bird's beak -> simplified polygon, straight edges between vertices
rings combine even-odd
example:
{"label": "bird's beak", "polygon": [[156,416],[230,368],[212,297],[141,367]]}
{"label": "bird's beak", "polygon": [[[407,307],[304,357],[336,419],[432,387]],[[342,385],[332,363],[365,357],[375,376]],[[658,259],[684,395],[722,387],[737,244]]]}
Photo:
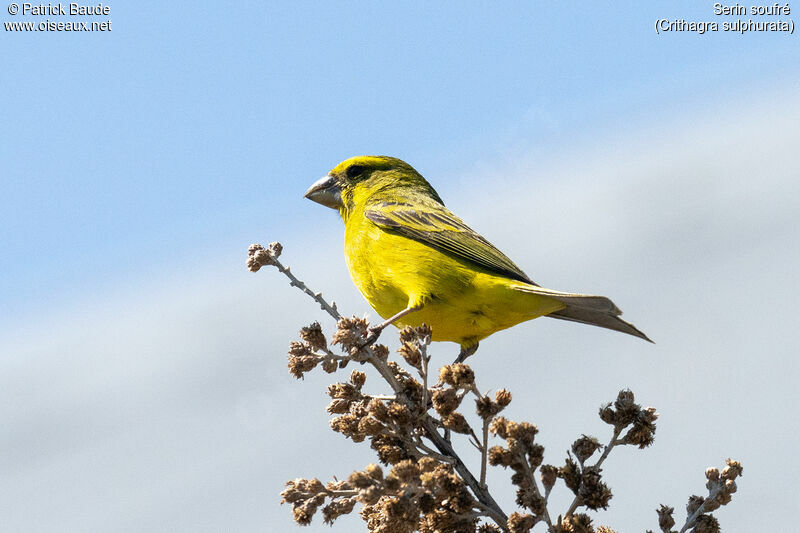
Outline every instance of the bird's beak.
{"label": "bird's beak", "polygon": [[341,194],[341,188],[334,177],[327,175],[316,182],[307,190],[304,196],[313,201],[333,209],[339,209],[343,204]]}

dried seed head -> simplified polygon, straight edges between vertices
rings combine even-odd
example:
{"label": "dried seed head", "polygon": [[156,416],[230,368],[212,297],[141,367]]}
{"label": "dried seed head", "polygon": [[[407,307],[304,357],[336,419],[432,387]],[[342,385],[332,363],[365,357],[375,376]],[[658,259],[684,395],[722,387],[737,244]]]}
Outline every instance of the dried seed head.
{"label": "dried seed head", "polygon": [[291,375],[298,379],[302,378],[304,374],[316,367],[320,360],[317,356],[308,355],[306,356],[290,356],[288,359],[288,367]]}
{"label": "dried seed head", "polygon": [[378,359],[385,362],[388,358],[389,350],[387,346],[380,344],[376,344],[372,346],[373,351]]}
{"label": "dried seed head", "polygon": [[536,519],[533,515],[525,513],[525,514],[514,512],[509,517],[507,523],[508,530],[512,533],[528,533],[533,528],[536,523]]}
{"label": "dried seed head", "polygon": [[532,487],[524,487],[518,489],[517,492],[516,502],[518,506],[523,507],[530,511],[536,516],[543,515],[546,508],[546,500]]}
{"label": "dried seed head", "polygon": [[495,399],[498,405],[503,408],[510,404],[512,399],[512,395],[507,389],[501,389],[496,392]]}
{"label": "dried seed head", "polygon": [[424,323],[416,328],[415,327],[417,337],[418,337],[420,343],[426,345],[431,343],[432,337],[432,329],[428,325]]}
{"label": "dried seed head", "polygon": [[615,406],[618,410],[622,410],[627,409],[635,405],[634,400],[634,396],[633,392],[629,389],[624,389],[619,392],[617,398],[615,402]]}
{"label": "dried seed head", "polygon": [[396,379],[401,382],[411,379],[411,375],[405,370],[395,361],[388,361],[387,366],[389,367]]}
{"label": "dried seed head", "polygon": [[418,409],[423,410],[428,410],[422,404],[422,399],[423,387],[420,382],[413,378],[409,377],[410,378],[399,380],[402,388],[402,394],[411,402],[417,405]]}
{"label": "dried seed head", "polygon": [[384,489],[373,485],[359,490],[358,497],[361,502],[366,505],[373,505],[377,503],[384,492]]}
{"label": "dried seed head", "polygon": [[264,249],[262,245],[258,244],[253,244],[249,247],[248,252],[247,267],[252,273],[257,271],[263,266],[276,264],[276,260],[280,255],[282,251],[282,246],[277,241],[270,244],[268,249]]}
{"label": "dried seed head", "polygon": [[565,532],[574,533],[594,533],[594,530],[591,519],[588,515],[580,513],[582,514],[575,514],[564,518],[561,523],[561,530]]}
{"label": "dried seed head", "polygon": [[425,492],[419,496],[418,500],[418,504],[421,511],[426,514],[434,512],[438,503],[432,494],[428,492]]}
{"label": "dried seed head", "polygon": [[359,400],[363,398],[363,396],[359,390],[355,386],[350,383],[336,383],[328,386],[326,393],[329,397],[339,399],[345,399],[351,401]]}
{"label": "dried seed head", "polygon": [[[717,494],[713,501],[720,505],[726,505],[732,500],[732,495],[728,492],[723,490]],[[707,508],[710,504],[710,499],[706,499],[706,504]],[[717,506],[713,507],[716,508]]]}
{"label": "dried seed head", "polygon": [[363,418],[359,421],[358,428],[358,432],[367,435],[372,436],[377,435],[381,433],[385,430],[385,426],[379,421],[373,417],[369,416]]}
{"label": "dried seed head", "polygon": [[550,490],[554,485],[558,476],[558,468],[552,465],[542,465],[540,469],[540,474],[542,483],[546,490]]}
{"label": "dried seed head", "polygon": [[559,468],[558,473],[558,477],[564,480],[565,484],[576,496],[581,484],[581,477],[580,470],[576,462],[568,458],[565,462],[564,466]]}
{"label": "dried seed head", "polygon": [[544,447],[538,444],[532,444],[528,446],[528,461],[533,468],[537,467],[542,464],[544,452]]}
{"label": "dried seed head", "polygon": [[319,323],[315,321],[311,324],[301,329],[300,334],[302,339],[309,345],[312,350],[322,350],[328,345]]}
{"label": "dried seed head", "polygon": [[458,433],[465,434],[469,434],[471,430],[464,416],[454,411],[442,419],[443,425],[447,428]]}
{"label": "dried seed head", "polygon": [[323,508],[324,521],[329,524],[332,524],[334,520],[340,516],[351,513],[357,501],[357,498],[341,498],[333,501],[327,506]]}
{"label": "dried seed head", "polygon": [[720,473],[718,469],[713,467],[708,467],[705,472],[706,478],[710,481],[715,481],[719,480]]}
{"label": "dried seed head", "polygon": [[[438,495],[448,498],[455,497],[462,500],[458,505],[462,503],[471,504],[473,500],[466,491],[465,485],[462,479],[454,473],[450,465],[440,464],[432,469],[428,469],[420,475],[420,481],[422,486]],[[456,502],[450,502],[451,505]]]}
{"label": "dried seed head", "polygon": [[405,460],[394,465],[389,474],[389,476],[397,479],[402,483],[408,483],[419,479],[420,470],[416,462],[409,460]]}
{"label": "dried seed head", "polygon": [[713,515],[707,514],[700,515],[695,522],[694,528],[692,529],[693,533],[720,533],[720,526],[718,520]]}
{"label": "dried seed head", "polygon": [[687,513],[690,516],[696,512],[705,502],[705,498],[695,495],[690,496],[686,507]]}
{"label": "dried seed head", "polygon": [[649,407],[637,412],[633,420],[633,424],[631,428],[626,434],[623,439],[626,444],[637,445],[641,450],[654,442],[654,434],[656,430],[655,420],[659,417],[654,407]]}
{"label": "dried seed head", "polygon": [[491,421],[490,427],[490,431],[494,434],[505,440],[508,439],[508,428],[509,422],[506,418],[502,417],[498,417]]}
{"label": "dried seed head", "polygon": [[515,423],[513,422],[507,422],[507,430],[510,437],[517,439],[524,443],[526,445],[533,443],[535,435],[538,433],[538,428],[533,424],[526,422]]}
{"label": "dried seed head", "polygon": [[414,344],[408,343],[402,343],[398,351],[406,362],[411,366],[418,369],[421,369],[421,364],[422,356],[420,350]]}
{"label": "dried seed head", "polygon": [[616,411],[611,406],[611,404],[606,404],[601,407],[599,411],[599,415],[602,421],[608,424],[616,425]]}
{"label": "dried seed head", "polygon": [[360,371],[354,370],[351,374],[350,381],[357,389],[361,389],[364,384],[366,380],[366,374]]}
{"label": "dried seed head", "polygon": [[384,423],[389,423],[391,419],[388,408],[384,402],[378,399],[372,399],[367,406],[367,411],[374,417],[378,420]]}
{"label": "dried seed head", "polygon": [[326,411],[330,414],[343,414],[349,411],[350,401],[342,399],[335,399],[327,406]]}
{"label": "dried seed head", "polygon": [[488,462],[493,466],[499,466],[508,467],[514,462],[515,458],[511,452],[502,446],[492,446],[488,452]]}
{"label": "dried seed head", "polygon": [[715,499],[707,498],[704,504],[703,512],[708,513],[712,512],[719,508],[722,505],[716,497]]}
{"label": "dried seed head", "polygon": [[442,382],[457,388],[470,388],[474,383],[474,373],[470,367],[463,363],[455,363],[453,364],[444,366],[440,369],[439,378]]}
{"label": "dried seed head", "polygon": [[376,451],[381,462],[385,464],[396,464],[403,460],[411,458],[402,439],[398,438],[394,436],[381,434],[371,438],[371,447]]}
{"label": "dried seed head", "polygon": [[294,520],[303,526],[309,524],[318,507],[324,503],[326,496],[324,485],[317,479],[301,479],[303,478],[287,482],[287,487],[281,494],[283,498],[281,503],[291,503],[293,507]]}
{"label": "dried seed head", "polygon": [[400,330],[399,334],[401,343],[418,343],[421,345],[426,345],[431,343],[431,328],[425,324],[420,325],[422,326],[416,327],[406,326]]}
{"label": "dried seed head", "polygon": [[510,436],[506,441],[508,449],[512,453],[517,456],[523,456],[526,451],[526,447],[524,443]]}
{"label": "dried seed head", "polygon": [[615,425],[625,427],[634,421],[642,408],[634,402],[634,394],[628,389],[624,390],[620,391],[614,405],[616,409],[615,420]]}
{"label": "dried seed head", "polygon": [[422,457],[418,460],[418,464],[421,470],[425,472],[429,472],[434,470],[438,468],[444,468],[449,472],[452,472],[452,469],[447,470],[450,467],[443,466],[440,462],[435,459],[431,457]]}
{"label": "dried seed head", "polygon": [[281,493],[282,499],[281,503],[293,503],[305,497],[305,493],[301,485],[307,480],[299,478],[286,483],[286,488]]}
{"label": "dried seed head", "polygon": [[418,339],[415,328],[411,326],[404,326],[399,332],[399,338],[402,343],[411,343],[417,341]]}
{"label": "dried seed head", "polygon": [[323,370],[328,373],[332,373],[336,371],[339,367],[339,365],[335,359],[326,358],[321,365]]}
{"label": "dried seed head", "polygon": [[352,511],[357,501],[356,498],[340,498],[332,501],[326,506],[322,510],[324,522],[327,524],[332,524],[335,519],[343,515],[348,514]]}
{"label": "dried seed head", "polygon": [[248,257],[246,263],[247,268],[252,272],[257,272],[262,266],[255,258],[256,253],[263,249],[263,246],[259,244],[250,244],[248,251]]}
{"label": "dried seed head", "polygon": [[330,481],[326,484],[326,490],[331,491],[348,490],[352,488],[347,480],[339,480],[335,479]]}
{"label": "dried seed head", "polygon": [[582,463],[597,451],[602,446],[596,438],[583,435],[572,444],[572,450],[578,459],[580,463]]}
{"label": "dried seed head", "polygon": [[742,475],[743,468],[740,462],[730,459],[726,459],[726,466],[723,470],[721,474],[722,478],[726,480],[734,480],[738,477]]}
{"label": "dried seed head", "polygon": [[352,486],[358,489],[365,488],[373,485],[375,480],[365,472],[359,471],[354,471],[349,475],[348,479],[348,483]]}
{"label": "dried seed head", "polygon": [[591,467],[585,469],[581,479],[581,484],[578,494],[583,504],[590,509],[594,510],[607,508],[608,503],[612,496],[611,490],[601,479],[601,470],[595,467]]}
{"label": "dried seed head", "polygon": [[494,402],[487,396],[481,396],[476,399],[476,409],[478,416],[484,419],[490,418],[499,411],[499,406]]}
{"label": "dried seed head", "polygon": [[359,421],[358,417],[351,414],[345,414],[332,419],[329,422],[331,429],[344,435],[351,438],[355,442],[360,442],[364,440],[364,435],[359,433],[358,429]]}
{"label": "dried seed head", "polygon": [[460,404],[460,400],[454,388],[446,388],[444,389],[438,389],[433,393],[432,398],[433,407],[440,416],[446,416],[453,412]]}
{"label": "dried seed head", "polygon": [[673,526],[675,525],[675,521],[673,516],[674,508],[662,504],[656,511],[658,515],[659,526],[662,531],[670,531]]}
{"label": "dried seed head", "polygon": [[276,259],[281,255],[283,247],[282,247],[281,243],[277,242],[273,242],[269,244],[268,249],[267,250],[272,257]]}
{"label": "dried seed head", "polygon": [[340,319],[337,325],[337,330],[334,334],[333,339],[333,344],[340,344],[346,351],[351,351],[360,349],[362,344],[366,337],[368,326],[368,322],[363,318],[355,317],[345,318]]}
{"label": "dried seed head", "polygon": [[396,401],[392,401],[387,405],[389,417],[397,424],[401,426],[409,424],[411,420],[411,414],[409,408],[405,405]]}
{"label": "dried seed head", "polygon": [[289,349],[288,354],[295,357],[301,357],[305,356],[312,355],[312,352],[308,344],[295,341],[291,341]]}
{"label": "dried seed head", "polygon": [[301,525],[309,525],[317,509],[317,506],[311,505],[308,501],[303,504],[295,506],[293,508],[293,517],[294,521]]}
{"label": "dried seed head", "polygon": [[381,467],[375,464],[370,464],[365,468],[364,472],[373,479],[379,481],[383,479],[383,473]]}

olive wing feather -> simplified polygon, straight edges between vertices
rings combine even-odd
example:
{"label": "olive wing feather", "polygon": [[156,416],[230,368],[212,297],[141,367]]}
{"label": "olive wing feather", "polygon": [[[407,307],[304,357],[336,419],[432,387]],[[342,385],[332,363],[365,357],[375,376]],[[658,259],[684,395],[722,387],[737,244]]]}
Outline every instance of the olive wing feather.
{"label": "olive wing feather", "polygon": [[506,256],[480,235],[465,224],[444,206],[439,204],[428,204],[419,206],[398,202],[382,202],[368,207],[365,211],[365,216],[371,221],[382,228],[422,243],[462,260],[468,261],[492,272],[522,282],[535,285],[522,270]]}

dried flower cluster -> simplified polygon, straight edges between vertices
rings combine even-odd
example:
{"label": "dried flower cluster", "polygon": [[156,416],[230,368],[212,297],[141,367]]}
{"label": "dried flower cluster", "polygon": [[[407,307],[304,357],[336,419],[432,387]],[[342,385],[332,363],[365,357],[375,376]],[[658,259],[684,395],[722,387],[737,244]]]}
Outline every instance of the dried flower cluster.
{"label": "dried flower cluster", "polygon": [[[323,484],[319,479],[298,479],[288,482],[282,500],[292,505],[295,522],[307,526],[319,509],[328,525],[361,505],[359,513],[370,531],[384,533],[426,532],[493,533],[525,533],[542,523],[549,533],[615,533],[609,526],[594,526],[591,517],[580,509],[597,511],[608,507],[612,492],[602,477],[602,464],[616,446],[631,445],[642,449],[653,443],[658,415],[655,408],[638,405],[631,390],[620,391],[615,401],[600,407],[599,418],[611,426],[611,437],[605,445],[587,434],[575,439],[561,467],[544,463],[544,449],[535,439],[538,429],[531,423],[514,421],[499,415],[511,402],[512,394],[503,388],[491,395],[480,393],[474,371],[464,363],[445,364],[435,375],[437,382],[431,384],[429,347],[432,335],[428,326],[401,329],[398,353],[409,370],[392,360],[387,346],[369,342],[372,338],[368,322],[362,318],[345,318],[318,293],[313,292],[278,261],[282,248],[278,242],[267,247],[251,245],[247,265],[253,272],[267,265],[276,267],[338,322],[330,344],[317,321],[300,330],[300,339],[289,344],[289,372],[298,379],[318,367],[331,374],[353,363],[371,366],[382,377],[381,385],[389,387],[389,394],[366,393],[367,373],[353,369],[348,380],[328,386],[330,428],[355,442],[368,441],[385,468],[372,464],[344,479]],[[687,509],[688,519],[680,532],[708,533],[720,531],[718,522],[710,513],[730,501],[742,468],[738,462],[729,460],[722,472],[713,468],[706,470],[708,497],[691,496]],[[511,483],[516,489],[516,511],[507,516],[486,485],[487,464],[512,470]],[[476,477],[454,449],[452,435],[462,435],[480,454],[480,472]],[[548,508],[549,495],[559,480],[575,495],[569,507],[555,518]],[[674,533],[673,509],[662,505],[658,512],[660,531]],[[475,412],[463,409],[468,395],[474,400]],[[489,447],[490,433],[502,443]]]}
{"label": "dried flower cluster", "polygon": [[[736,479],[742,475],[743,469],[741,463],[727,458],[726,465],[721,472],[718,468],[711,467],[706,470],[705,475],[707,480],[706,485],[709,495],[705,497],[694,495],[690,496],[686,506],[687,518],[679,533],[692,532],[693,533],[717,533],[721,531],[719,522],[711,513],[720,507],[728,504],[737,489]],[[672,529],[676,522],[673,516],[674,508],[662,504],[657,511],[660,532],[666,533],[678,533]]]}
{"label": "dried flower cluster", "polygon": [[[442,385],[427,388],[427,348],[431,341],[431,329],[424,327],[402,329],[400,353],[420,376],[421,382],[396,363],[388,360],[388,349],[381,345],[364,345],[369,326],[363,318],[342,318],[332,340],[346,355],[336,355],[330,349],[317,322],[301,329],[301,341],[290,344],[289,371],[298,378],[322,362],[323,369],[330,364],[331,371],[344,366],[347,362],[372,363],[393,385],[394,395],[371,395],[364,392],[367,376],[359,370],[352,371],[348,381],[330,385],[327,392],[331,400],[326,410],[335,417],[330,422],[331,428],[356,442],[369,441],[380,462],[392,467],[385,479],[379,466],[372,465],[362,472],[355,472],[345,482],[334,481],[325,486],[317,480],[300,479],[290,482],[283,494],[283,501],[293,505],[295,520],[301,524],[307,524],[320,506],[326,523],[352,511],[356,501],[364,505],[360,513],[370,530],[390,533],[412,531],[476,531],[480,518],[491,513],[473,494],[462,476],[455,472],[456,457],[432,449],[426,441],[434,421],[428,413],[430,404],[447,414],[434,422],[440,426],[469,433],[464,417],[455,411],[462,398],[456,391],[472,387],[474,376],[467,365],[451,365]],[[504,393],[500,397],[511,397]]]}
{"label": "dried flower cluster", "polygon": [[365,470],[353,472],[345,481],[333,481],[324,486],[318,479],[299,479],[289,482],[282,494],[284,502],[292,504],[296,523],[307,525],[316,511],[321,507],[324,521],[330,524],[340,516],[351,512],[357,502],[362,504],[360,515],[366,523],[369,531],[379,531],[385,533],[408,533],[415,531],[430,533],[445,531],[474,531],[479,514],[474,511],[474,499],[463,481],[453,470],[452,466],[429,457],[424,457],[418,460],[407,459],[396,462],[385,477],[381,467],[374,464],[369,465]]}
{"label": "dried flower cluster", "polygon": [[[494,446],[489,451],[489,463],[512,469],[511,483],[517,488],[517,504],[525,512],[512,514],[508,527],[513,533],[530,531],[538,522],[545,522],[549,530],[581,533],[595,531],[590,517],[586,514],[575,512],[582,507],[592,510],[606,509],[612,496],[611,490],[602,479],[602,464],[615,446],[629,444],[645,447],[653,442],[657,415],[654,408],[643,408],[634,402],[633,392],[624,390],[619,393],[614,405],[609,404],[600,408],[600,419],[613,426],[612,438],[604,447],[595,437],[583,435],[574,441],[562,467],[543,464],[544,448],[534,441],[538,430],[534,425],[525,422],[519,423],[500,417],[494,420],[490,429],[492,433],[505,441],[505,446]],[[550,516],[547,505],[551,491],[559,478],[574,495],[574,500],[566,512],[554,522]],[[600,449],[605,450],[593,464],[586,464]],[[627,429],[625,436],[619,437]]]}

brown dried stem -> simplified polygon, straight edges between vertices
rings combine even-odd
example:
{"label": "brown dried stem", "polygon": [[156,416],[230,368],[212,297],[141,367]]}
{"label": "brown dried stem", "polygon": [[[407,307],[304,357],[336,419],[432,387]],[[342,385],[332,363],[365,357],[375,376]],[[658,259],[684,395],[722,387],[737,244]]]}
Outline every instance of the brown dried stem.
{"label": "brown dried stem", "polygon": [[261,244],[254,244],[249,247],[249,256],[247,262],[248,269],[252,272],[256,272],[263,266],[271,265],[276,267],[280,272],[289,278],[290,282],[290,286],[296,287],[305,293],[317,302],[323,310],[324,310],[336,320],[340,320],[342,317],[338,310],[335,302],[328,303],[322,296],[321,292],[315,293],[308,288],[305,283],[294,276],[291,272],[289,267],[285,267],[278,259],[282,251],[282,245],[277,242],[272,242],[266,250]]}
{"label": "brown dried stem", "polygon": [[[614,430],[611,438],[606,446],[605,445],[604,451],[592,468],[599,469],[614,447],[623,443],[618,439],[624,427],[617,426]],[[577,494],[564,515],[570,518],[580,504],[580,497]],[[584,470],[583,462],[581,460],[581,470]]]}
{"label": "brown dried stem", "polygon": [[[393,465],[386,479],[378,466],[370,465],[362,472],[355,472],[345,481],[334,480],[326,486],[316,479],[298,479],[287,483],[283,502],[292,503],[296,523],[307,525],[317,510],[329,500],[322,510],[325,522],[332,523],[337,517],[351,512],[356,502],[362,502],[361,514],[371,531],[467,531],[521,533],[530,532],[539,521],[546,523],[548,533],[575,532],[612,532],[607,526],[593,527],[590,515],[575,512],[581,507],[591,510],[606,509],[613,493],[601,478],[601,466],[618,445],[635,445],[642,449],[653,443],[658,415],[654,407],[641,408],[630,390],[620,390],[616,402],[600,407],[600,419],[613,426],[612,436],[604,448],[595,438],[583,435],[574,442],[563,467],[543,464],[544,448],[533,440],[538,428],[527,422],[515,422],[498,415],[511,400],[511,393],[504,389],[498,390],[494,399],[480,394],[472,368],[460,362],[440,368],[438,382],[429,390],[431,329],[426,326],[402,329],[400,352],[407,363],[418,371],[422,384],[388,356],[388,347],[368,342],[369,325],[365,319],[341,317],[334,302],[328,303],[320,293],[315,293],[278,260],[283,248],[279,243],[250,246],[247,265],[254,272],[267,265],[275,267],[339,323],[332,344],[340,344],[346,355],[337,355],[329,347],[319,323],[314,323],[300,331],[302,342],[290,343],[289,372],[299,378],[319,364],[330,373],[353,362],[370,364],[389,385],[394,394],[367,394],[361,391],[367,377],[363,371],[353,371],[349,382],[330,385],[328,393],[332,400],[327,412],[339,415],[331,420],[331,428],[358,443],[368,438],[382,463]],[[686,521],[679,533],[694,531],[720,531],[713,511],[729,502],[742,468],[740,463],[729,460],[723,472],[711,467],[706,472],[708,497],[690,496]],[[488,463],[513,470],[511,481],[517,488],[517,503],[522,511],[507,516],[490,493],[486,481]],[[450,443],[451,432],[467,435],[480,454],[479,480],[473,475]],[[552,521],[548,507],[549,494],[559,477],[575,495],[565,514]],[[457,408],[469,392],[476,396],[477,413],[482,422],[480,438]],[[674,508],[662,505],[658,512],[660,530],[672,533]],[[489,432],[504,440],[506,445],[489,447]],[[586,463],[601,447],[604,451],[592,465]],[[477,523],[481,516],[493,520],[497,526]],[[542,489],[537,478],[537,468],[541,477]]]}
{"label": "brown dried stem", "polygon": [[[483,484],[477,480],[461,459],[448,441],[440,435],[434,421],[425,412],[421,424],[425,431],[426,436],[443,455],[452,458],[453,467],[467,484],[477,499],[484,507],[487,514],[502,528],[506,531],[507,516],[503,511]],[[281,243],[271,243],[268,249],[258,244],[251,245],[249,251],[248,268],[254,272],[267,265],[275,266],[279,271],[290,279],[290,285],[297,287],[317,302],[321,308],[338,321],[342,318],[334,303],[330,304],[322,297],[322,293],[316,293],[310,290],[307,285],[294,276],[288,267],[283,266],[277,259],[283,249]],[[404,394],[400,384],[387,364],[379,358],[371,346],[366,346],[362,348],[367,354],[367,360],[379,373],[399,397]],[[424,405],[423,410],[428,406]]]}

